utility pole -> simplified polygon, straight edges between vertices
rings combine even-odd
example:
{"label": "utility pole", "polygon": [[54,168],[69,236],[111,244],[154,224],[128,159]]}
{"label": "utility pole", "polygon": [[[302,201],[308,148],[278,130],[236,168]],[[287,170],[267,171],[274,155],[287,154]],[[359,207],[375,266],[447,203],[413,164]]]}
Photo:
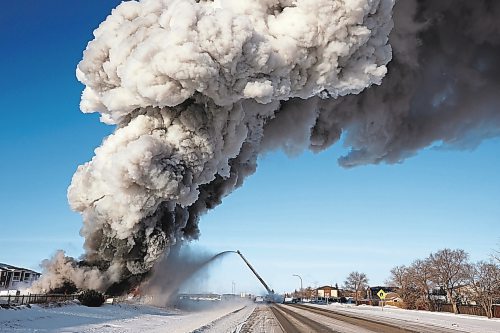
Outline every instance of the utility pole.
{"label": "utility pole", "polygon": [[296,274],[291,275],[294,276],[295,276],[299,278],[300,280],[300,296],[301,294],[300,300],[302,303],[303,293],[303,284],[302,277]]}

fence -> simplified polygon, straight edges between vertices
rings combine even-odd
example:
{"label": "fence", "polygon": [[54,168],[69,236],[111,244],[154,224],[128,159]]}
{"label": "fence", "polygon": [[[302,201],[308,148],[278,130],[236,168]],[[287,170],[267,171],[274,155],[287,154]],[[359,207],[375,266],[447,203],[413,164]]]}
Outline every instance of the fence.
{"label": "fence", "polygon": [[493,305],[493,317],[496,318],[500,318],[500,305]]}
{"label": "fence", "polygon": [[[358,305],[367,305],[378,306],[382,306],[382,304],[380,300],[376,299],[366,300],[368,299],[364,299],[362,300],[358,300]],[[391,301],[384,301],[383,304],[385,306],[394,306],[400,308],[405,308],[405,304],[403,302]]]}
{"label": "fence", "polygon": [[10,295],[0,296],[0,306],[20,305],[29,304],[35,304],[46,303],[59,302],[71,300],[75,299],[78,295],[74,294],[67,295],[63,294],[29,294],[27,295]]}
{"label": "fence", "polygon": [[[458,312],[459,314],[463,314],[481,316],[486,316],[486,313],[482,307],[477,305],[458,305]],[[448,312],[453,313],[453,309],[451,304],[439,304],[436,309],[436,311],[441,312]],[[498,318],[500,318],[500,305],[493,305],[493,317]]]}
{"label": "fence", "polygon": [[[481,316],[486,316],[486,313],[482,307],[478,305],[458,305],[458,313],[461,314]],[[440,303],[435,305],[435,312],[446,312],[453,313],[453,309],[451,304],[446,304]],[[358,305],[365,304],[367,305],[378,306],[380,305],[378,300],[371,300],[373,301],[365,300],[358,301]],[[492,306],[493,312],[493,318],[500,318],[500,305],[498,304]],[[405,308],[405,304],[402,302],[394,302],[388,301],[383,304],[395,306],[401,308]]]}

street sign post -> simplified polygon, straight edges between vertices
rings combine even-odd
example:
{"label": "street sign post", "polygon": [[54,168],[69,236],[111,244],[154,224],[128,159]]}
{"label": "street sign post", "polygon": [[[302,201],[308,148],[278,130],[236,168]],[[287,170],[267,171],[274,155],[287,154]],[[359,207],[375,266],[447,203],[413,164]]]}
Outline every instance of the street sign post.
{"label": "street sign post", "polygon": [[382,311],[383,311],[385,299],[387,294],[383,289],[380,289],[377,294],[377,295],[380,299],[382,303]]}

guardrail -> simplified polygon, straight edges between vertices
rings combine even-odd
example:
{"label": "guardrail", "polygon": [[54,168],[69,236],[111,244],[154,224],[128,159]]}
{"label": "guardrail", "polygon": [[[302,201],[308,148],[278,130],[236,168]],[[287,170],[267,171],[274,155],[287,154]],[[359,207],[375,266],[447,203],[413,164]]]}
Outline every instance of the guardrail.
{"label": "guardrail", "polygon": [[5,305],[9,306],[12,305],[38,304],[45,303],[59,302],[71,300],[77,298],[77,294],[72,294],[68,295],[62,294],[29,294],[25,295],[4,295],[0,296],[0,306]]}

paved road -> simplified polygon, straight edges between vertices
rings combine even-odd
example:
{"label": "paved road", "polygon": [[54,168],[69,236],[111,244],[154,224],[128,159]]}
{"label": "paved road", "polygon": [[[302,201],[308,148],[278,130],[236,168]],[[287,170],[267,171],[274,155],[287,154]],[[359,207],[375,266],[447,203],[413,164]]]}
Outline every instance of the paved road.
{"label": "paved road", "polygon": [[326,326],[319,322],[312,319],[307,316],[302,315],[284,306],[274,305],[270,308],[278,321],[284,332],[289,333],[315,332],[322,333],[332,332],[329,327]]}
{"label": "paved road", "polygon": [[371,333],[375,332],[380,333],[458,333],[459,331],[426,324],[422,324],[401,320],[384,318],[379,320],[356,315],[342,313],[330,310],[302,305],[284,305],[272,304],[270,308],[283,332],[287,333],[324,332],[347,333]]}

